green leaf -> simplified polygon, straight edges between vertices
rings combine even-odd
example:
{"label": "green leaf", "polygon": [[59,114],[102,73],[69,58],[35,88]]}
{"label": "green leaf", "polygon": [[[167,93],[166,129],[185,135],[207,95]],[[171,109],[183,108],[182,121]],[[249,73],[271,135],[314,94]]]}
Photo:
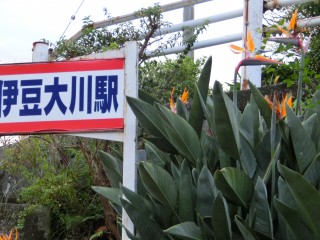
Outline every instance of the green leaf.
{"label": "green leaf", "polygon": [[300,173],[304,173],[306,169],[317,155],[317,150],[316,152],[315,146],[309,136],[306,132],[299,120],[292,110],[287,105],[286,107],[288,126],[289,127],[295,154],[296,157],[299,170]]}
{"label": "green leaf", "polygon": [[162,167],[171,162],[170,158],[168,154],[162,151],[149,141],[145,140],[145,148],[147,155],[147,157],[152,163],[157,164]]}
{"label": "green leaf", "polygon": [[171,111],[161,105],[157,105],[162,114],[161,115],[164,120],[164,123],[166,134],[170,140],[171,144],[176,148],[178,152],[188,160],[195,165],[196,161],[202,157],[202,148],[200,143],[200,139],[195,131],[187,121]]}
{"label": "green leaf", "polygon": [[241,170],[236,168],[228,167],[223,169],[215,171],[214,177],[215,183],[217,187],[223,194],[227,199],[243,207],[247,208],[253,193],[253,185],[251,179]]}
{"label": "green leaf", "polygon": [[251,178],[253,177],[257,167],[257,164],[255,156],[253,152],[253,150],[250,145],[244,137],[240,133],[240,140],[241,138],[240,144],[241,148],[240,157],[241,164],[243,168],[247,175]]}
{"label": "green leaf", "polygon": [[189,122],[190,124],[194,129],[198,136],[200,136],[202,128],[202,124],[204,119],[204,114],[203,110],[201,106],[201,102],[200,97],[205,103],[207,96],[209,87],[211,70],[212,62],[212,57],[210,56],[206,62],[203,68],[198,81],[197,86],[199,90],[200,94],[200,96],[197,90],[195,92],[192,103],[189,118]]}
{"label": "green leaf", "polygon": [[311,184],[313,184],[313,186],[317,186],[319,184],[320,178],[320,152],[314,159],[307,169],[303,175],[306,179],[310,181]]}
{"label": "green leaf", "polygon": [[249,81],[250,90],[255,102],[260,110],[260,112],[264,119],[268,127],[269,129],[271,125],[271,120],[272,110],[271,110],[269,105],[266,101],[263,96],[257,88]]}
{"label": "green leaf", "polygon": [[168,229],[164,230],[164,234],[165,233],[177,236],[182,239],[191,240],[203,240],[204,238],[200,229],[194,222],[185,222],[175,225]]}
{"label": "green leaf", "polygon": [[166,139],[163,123],[162,119],[159,116],[155,108],[151,105],[139,99],[134,98],[130,97],[127,97],[127,101],[132,110],[137,118],[141,126],[146,129],[149,133],[156,137],[160,137],[161,138]]}
{"label": "green leaf", "polygon": [[[212,106],[208,105],[207,107],[205,100],[206,99],[199,98],[201,103],[201,106],[204,112],[204,115],[208,123],[209,127],[211,130],[212,132],[214,128],[213,116],[215,115],[213,115],[214,111]],[[200,95],[200,91],[196,86],[196,89],[198,93],[198,95]]]}
{"label": "green leaf", "polygon": [[310,137],[311,140],[314,144],[317,152],[320,152],[320,116],[317,114],[312,114],[310,117],[303,122],[303,126],[306,132]]}
{"label": "green leaf", "polygon": [[186,120],[188,119],[189,114],[185,104],[178,98],[177,99],[176,105],[177,113],[177,114]]}
{"label": "green leaf", "polygon": [[257,240],[259,239],[254,232],[250,227],[247,222],[244,221],[241,217],[237,216],[235,217],[235,221],[239,229],[245,240]]}
{"label": "green leaf", "polygon": [[[274,198],[274,206],[280,218],[280,220],[284,222],[283,226],[290,229],[291,233],[294,235],[296,240],[303,239],[314,239],[314,236],[312,236],[311,232],[306,228],[304,224],[301,220],[301,218],[297,211],[280,201],[276,198]],[[282,232],[286,230],[282,229]]]}
{"label": "green leaf", "polygon": [[214,179],[211,173],[206,166],[204,166],[201,171],[198,177],[197,187],[196,191],[197,195],[197,205],[196,203],[197,210],[200,216],[203,217],[210,216],[212,209],[213,202],[215,198],[216,193],[216,188],[214,183]]}
{"label": "green leaf", "polygon": [[239,128],[239,130],[243,136],[253,149],[253,147],[255,147],[254,131],[253,128],[254,127],[253,122],[253,113],[251,109],[251,105],[249,104],[247,104],[240,119]]}
{"label": "green leaf", "polygon": [[107,176],[110,181],[111,185],[116,188],[119,188],[121,183],[122,183],[122,161],[119,160],[107,153],[102,151],[98,151],[98,154],[100,159],[102,163]]}
{"label": "green leaf", "polygon": [[240,147],[240,142],[238,125],[231,101],[228,97],[223,91],[222,87],[217,80],[214,85],[213,93],[214,107],[215,110],[214,121],[216,128],[216,134],[219,145],[224,152],[235,159],[240,159],[239,149]]}
{"label": "green leaf", "polygon": [[178,215],[175,211],[175,209],[177,198],[177,190],[174,183],[173,179],[167,171],[160,167],[156,165],[146,162],[140,162],[138,166],[139,173],[143,184],[151,196],[157,200],[163,205],[168,208],[175,217],[179,219]]}
{"label": "green leaf", "polygon": [[255,212],[255,216],[254,229],[257,233],[258,232],[271,239],[273,238],[273,222],[271,216],[271,214],[268,202],[267,191],[265,185],[263,181],[260,177],[258,177],[255,188],[253,199],[251,205],[251,209],[250,210]]}
{"label": "green leaf", "polygon": [[182,162],[180,173],[179,192],[178,210],[179,214],[179,218],[180,218],[182,222],[193,221],[195,217],[195,193],[190,170],[186,160]]}
{"label": "green leaf", "polygon": [[219,240],[232,239],[231,222],[227,203],[221,193],[222,192],[218,192],[218,194],[214,201],[213,206],[212,213],[212,217],[211,219],[215,236],[217,240]]}
{"label": "green leaf", "polygon": [[121,199],[121,203],[123,207],[133,223],[135,227],[139,233],[142,240],[147,240],[154,239],[159,240],[164,239],[164,234],[162,230],[154,220],[150,218],[151,213],[145,209],[143,210],[132,204],[126,200],[125,199]]}
{"label": "green leaf", "polygon": [[109,200],[113,203],[117,204],[117,205],[121,206],[120,199],[121,194],[122,194],[120,189],[118,188],[110,188],[106,187],[92,186],[92,189],[96,192]]}
{"label": "green leaf", "polygon": [[142,88],[139,88],[138,93],[139,99],[140,99],[145,102],[151,104],[149,105],[154,105],[156,103],[160,103],[160,101],[159,101],[155,98],[141,89]]}
{"label": "green leaf", "polygon": [[266,131],[268,132],[265,132],[257,146],[254,151],[254,154],[256,158],[258,166],[257,171],[259,172],[259,176],[263,176],[265,174],[266,170],[271,163],[271,146],[270,135],[270,131]]}
{"label": "green leaf", "polygon": [[320,195],[319,191],[312,186],[303,176],[298,173],[293,171],[282,165],[278,162],[278,169],[280,173],[284,178],[288,185],[290,191],[297,204],[298,208],[297,210],[302,218],[306,224],[310,229],[316,236],[320,237],[319,233],[320,229]]}

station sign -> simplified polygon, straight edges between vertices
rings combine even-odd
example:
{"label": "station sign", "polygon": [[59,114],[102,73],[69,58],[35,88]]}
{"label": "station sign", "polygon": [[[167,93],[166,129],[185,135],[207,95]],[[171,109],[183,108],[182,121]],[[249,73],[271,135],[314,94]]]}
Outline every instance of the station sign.
{"label": "station sign", "polygon": [[36,63],[8,64],[0,65],[0,134],[30,134],[68,132],[80,132],[111,131],[124,128],[124,59],[103,59],[99,60],[89,60]]}

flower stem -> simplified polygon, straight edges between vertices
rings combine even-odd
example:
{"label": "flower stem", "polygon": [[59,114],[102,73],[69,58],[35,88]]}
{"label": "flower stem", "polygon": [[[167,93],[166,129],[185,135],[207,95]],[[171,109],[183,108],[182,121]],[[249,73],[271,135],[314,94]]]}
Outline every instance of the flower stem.
{"label": "flower stem", "polygon": [[299,70],[298,86],[297,91],[297,100],[296,111],[296,115],[300,115],[301,114],[301,110],[302,92],[302,84],[304,72],[304,67],[305,53],[303,49],[301,49],[300,69]]}
{"label": "flower stem", "polygon": [[239,68],[237,67],[235,70],[234,74],[233,89],[233,100],[234,112],[236,115],[237,111],[237,76]]}

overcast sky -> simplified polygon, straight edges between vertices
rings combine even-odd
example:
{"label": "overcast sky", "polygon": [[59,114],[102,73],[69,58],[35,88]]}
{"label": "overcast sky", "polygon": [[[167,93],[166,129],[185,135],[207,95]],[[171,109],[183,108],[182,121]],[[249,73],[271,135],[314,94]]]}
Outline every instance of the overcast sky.
{"label": "overcast sky", "polygon": [[[32,43],[41,39],[45,39],[55,43],[60,38],[70,21],[71,16],[74,15],[83,0],[0,0],[0,63],[30,62],[32,57]],[[85,0],[65,34],[67,38],[75,34],[82,27],[82,18],[89,15],[93,21],[100,21],[105,19],[103,8],[107,8],[108,12],[112,17],[124,15],[152,5],[160,1],[160,5],[176,2],[173,0],[163,0],[159,1],[149,0]],[[228,45],[220,45],[220,46],[197,50],[195,54],[196,59],[201,56],[213,56],[213,68],[211,85],[215,79],[223,82],[232,80],[234,67],[240,59],[240,56],[236,56],[229,50]],[[243,0],[213,0],[213,1],[195,5],[195,19],[199,18],[208,17],[215,14],[235,10],[242,8]],[[236,19],[210,25],[208,30],[200,39],[208,39],[235,33],[241,32],[242,28],[242,18]],[[182,10],[176,10],[164,14],[164,19],[173,23],[180,23],[182,20]]]}

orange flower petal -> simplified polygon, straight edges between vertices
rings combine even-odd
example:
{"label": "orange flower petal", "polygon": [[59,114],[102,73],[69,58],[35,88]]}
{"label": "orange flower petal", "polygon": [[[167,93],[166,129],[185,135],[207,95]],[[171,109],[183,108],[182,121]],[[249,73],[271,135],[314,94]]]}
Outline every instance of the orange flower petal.
{"label": "orange flower petal", "polygon": [[277,26],[277,29],[283,34],[289,37],[290,36],[292,35],[290,33],[279,26]]}
{"label": "orange flower petal", "polygon": [[266,95],[264,98],[269,105],[269,106],[272,110],[273,104],[269,97]]}
{"label": "orange flower petal", "polygon": [[298,11],[297,8],[293,14],[288,26],[288,30],[294,30],[296,26],[297,18],[297,13]]}
{"label": "orange flower petal", "polygon": [[288,106],[291,108],[292,108],[292,94],[287,101]]}
{"label": "orange flower petal", "polygon": [[237,46],[233,44],[230,44],[229,46],[232,52],[236,54],[239,54],[245,51],[245,49],[241,47]]}
{"label": "orange flower petal", "polygon": [[175,88],[173,86],[171,93],[170,92],[170,97],[169,101],[171,110],[173,110],[175,107],[175,105],[173,97],[174,92]]}
{"label": "orange flower petal", "polygon": [[180,98],[180,99],[185,105],[187,103],[188,97],[188,91],[185,89],[187,88],[185,88],[183,93],[181,97]]}
{"label": "orange flower petal", "polygon": [[249,30],[247,33],[247,41],[246,45],[247,45],[246,47],[248,51],[252,53],[253,51],[254,53],[254,48],[255,48],[253,39],[251,34]]}
{"label": "orange flower petal", "polygon": [[264,57],[260,55],[255,55],[254,58],[260,60],[270,62],[272,62],[280,64],[282,63],[276,60],[271,59],[266,57]]}

